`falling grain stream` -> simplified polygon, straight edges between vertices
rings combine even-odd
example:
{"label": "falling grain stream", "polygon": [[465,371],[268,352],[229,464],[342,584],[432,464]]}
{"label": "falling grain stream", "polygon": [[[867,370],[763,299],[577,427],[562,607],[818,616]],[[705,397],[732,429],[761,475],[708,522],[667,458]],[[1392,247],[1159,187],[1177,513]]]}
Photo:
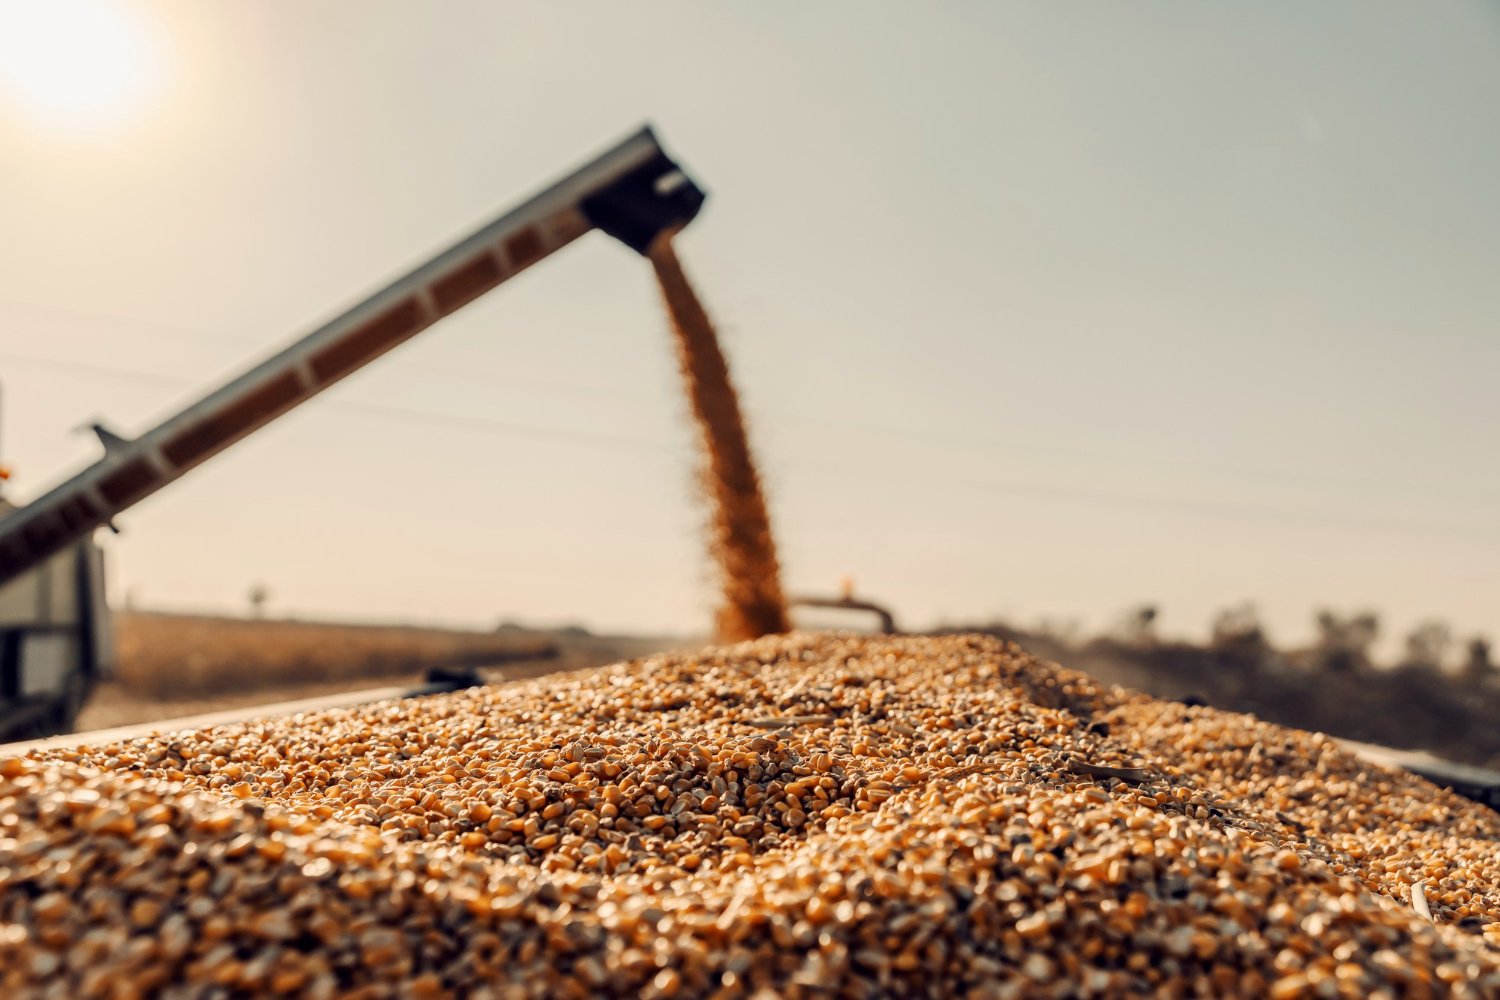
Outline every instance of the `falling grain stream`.
{"label": "falling grain stream", "polygon": [[704,448],[703,488],[712,505],[709,545],[719,569],[723,594],[717,617],[717,630],[721,641],[737,641],[790,630],[768,511],[749,445],[737,396],[713,326],[676,256],[670,232],[653,242],[649,252],[671,320],[680,366]]}

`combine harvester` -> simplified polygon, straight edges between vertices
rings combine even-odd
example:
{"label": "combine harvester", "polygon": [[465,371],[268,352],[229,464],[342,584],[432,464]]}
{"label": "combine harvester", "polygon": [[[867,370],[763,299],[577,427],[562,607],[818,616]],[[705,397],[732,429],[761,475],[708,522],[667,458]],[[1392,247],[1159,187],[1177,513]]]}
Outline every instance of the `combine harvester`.
{"label": "combine harvester", "polygon": [[260,428],[549,255],[598,228],[642,255],[658,233],[685,225],[696,216],[706,196],[665,153],[649,127],[644,129],[289,346],[133,439],[94,427],[105,452],[97,461],[27,505],[14,507],[0,499],[0,742],[68,731],[95,683],[111,672],[112,654],[101,554],[92,537],[100,526],[114,527],[113,518]]}

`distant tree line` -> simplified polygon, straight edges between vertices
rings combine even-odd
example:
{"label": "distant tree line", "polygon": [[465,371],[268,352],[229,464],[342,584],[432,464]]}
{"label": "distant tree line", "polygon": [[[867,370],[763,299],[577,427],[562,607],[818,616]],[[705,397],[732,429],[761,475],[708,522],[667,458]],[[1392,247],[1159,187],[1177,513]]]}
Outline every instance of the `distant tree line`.
{"label": "distant tree line", "polygon": [[1017,643],[1038,657],[1089,673],[1101,682],[1137,689],[1164,698],[1254,714],[1266,720],[1346,738],[1397,747],[1428,749],[1448,758],[1500,769],[1500,677],[1488,638],[1476,635],[1457,642],[1449,625],[1436,620],[1421,621],[1404,636],[1396,656],[1377,663],[1375,650],[1383,631],[1379,616],[1372,612],[1323,609],[1314,614],[1315,638],[1304,648],[1282,649],[1273,643],[1255,606],[1247,603],[1224,609],[1213,617],[1207,642],[1186,642],[1159,635],[1160,609],[1156,604],[1138,604],[1121,613],[1103,635],[1087,637],[1077,621],[1051,620],[1027,630],[1004,622],[950,627],[944,631],[983,631]]}
{"label": "distant tree line", "polygon": [[[1268,666],[1273,660],[1317,671],[1345,675],[1381,670],[1444,675],[1474,683],[1488,683],[1500,676],[1500,670],[1493,661],[1491,641],[1479,634],[1464,641],[1460,657],[1452,656],[1457,644],[1449,624],[1438,620],[1423,620],[1404,637],[1402,655],[1394,664],[1376,664],[1372,651],[1382,632],[1378,614],[1367,611],[1343,613],[1324,608],[1315,613],[1316,640],[1310,648],[1280,652],[1272,645],[1254,604],[1244,603],[1219,611],[1212,620],[1207,649],[1219,654],[1222,660],[1247,666]],[[1147,650],[1164,646],[1155,631],[1160,609],[1152,603],[1132,607],[1122,614],[1109,634],[1095,641]]]}

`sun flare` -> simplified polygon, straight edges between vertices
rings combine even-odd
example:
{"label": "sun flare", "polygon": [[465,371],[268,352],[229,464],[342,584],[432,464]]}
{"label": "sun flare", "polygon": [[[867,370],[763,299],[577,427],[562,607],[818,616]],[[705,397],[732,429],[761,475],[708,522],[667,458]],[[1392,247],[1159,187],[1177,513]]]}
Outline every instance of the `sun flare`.
{"label": "sun flare", "polygon": [[154,41],[141,16],[144,8],[118,0],[0,0],[0,112],[6,104],[43,127],[71,132],[98,132],[120,127],[140,111],[156,82],[158,63]]}

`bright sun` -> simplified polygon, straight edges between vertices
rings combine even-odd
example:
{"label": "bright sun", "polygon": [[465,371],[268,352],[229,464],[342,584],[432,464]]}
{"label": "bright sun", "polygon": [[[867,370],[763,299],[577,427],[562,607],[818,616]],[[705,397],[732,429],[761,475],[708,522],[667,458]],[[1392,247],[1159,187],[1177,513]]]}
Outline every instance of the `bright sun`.
{"label": "bright sun", "polygon": [[158,67],[154,42],[140,16],[143,9],[119,0],[0,0],[0,100],[27,114],[41,126],[72,132],[98,132],[122,126],[139,110],[152,89]]}

